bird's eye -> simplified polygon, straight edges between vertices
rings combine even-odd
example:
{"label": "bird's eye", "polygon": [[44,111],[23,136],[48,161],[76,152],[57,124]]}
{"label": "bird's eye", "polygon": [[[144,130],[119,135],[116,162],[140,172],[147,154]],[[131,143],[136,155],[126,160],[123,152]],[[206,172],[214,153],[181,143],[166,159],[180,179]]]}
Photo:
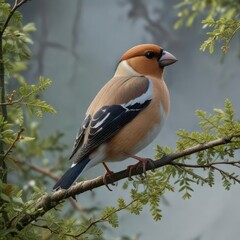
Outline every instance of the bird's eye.
{"label": "bird's eye", "polygon": [[155,57],[155,56],[154,52],[150,51],[146,51],[148,52],[145,52],[145,57],[148,57],[146,58],[151,59]]}

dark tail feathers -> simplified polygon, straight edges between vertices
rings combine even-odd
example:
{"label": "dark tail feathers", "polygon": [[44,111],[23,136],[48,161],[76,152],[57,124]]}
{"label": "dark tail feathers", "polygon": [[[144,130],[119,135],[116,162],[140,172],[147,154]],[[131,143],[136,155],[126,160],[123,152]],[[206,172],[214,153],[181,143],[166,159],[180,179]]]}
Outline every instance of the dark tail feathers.
{"label": "dark tail feathers", "polygon": [[84,158],[86,159],[83,159],[78,163],[74,166],[67,170],[63,176],[59,179],[55,185],[54,184],[53,190],[63,189],[67,189],[71,187],[76,181],[84,169],[87,164],[88,164],[90,160],[89,158]]}

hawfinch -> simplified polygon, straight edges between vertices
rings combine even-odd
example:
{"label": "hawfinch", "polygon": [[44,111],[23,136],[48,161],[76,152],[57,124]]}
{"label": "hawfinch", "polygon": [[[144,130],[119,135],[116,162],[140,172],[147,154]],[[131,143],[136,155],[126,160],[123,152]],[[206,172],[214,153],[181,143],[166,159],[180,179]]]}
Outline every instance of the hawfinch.
{"label": "hawfinch", "polygon": [[101,162],[107,171],[106,175],[111,173],[105,162],[121,161],[129,157],[132,157],[140,161],[145,159],[134,156],[154,140],[158,134],[165,120],[169,113],[170,107],[169,93],[163,78],[164,67],[174,63],[178,60],[174,56],[157,45],[149,44],[144,44],[133,47],[122,56],[120,60],[114,76],[98,93],[90,105],[86,113],[86,117],[78,134],[75,141],[70,159],[77,153],[77,155],[70,169],[58,180],[53,189],[69,189],[83,172]]}

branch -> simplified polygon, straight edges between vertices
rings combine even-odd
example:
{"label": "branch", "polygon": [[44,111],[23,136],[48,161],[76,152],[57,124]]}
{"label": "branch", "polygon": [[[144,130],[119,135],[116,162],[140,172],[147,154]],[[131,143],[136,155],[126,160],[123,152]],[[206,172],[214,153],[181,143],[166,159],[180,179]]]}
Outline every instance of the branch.
{"label": "branch", "polygon": [[[13,159],[13,161],[17,164],[22,165],[26,165],[33,170],[56,181],[60,178],[59,177],[53,174],[52,173],[52,172],[40,167],[27,162],[21,162],[17,160]],[[81,207],[78,202],[73,199],[74,198],[69,198],[69,200],[73,207],[81,212],[86,210],[86,209]]]}
{"label": "branch", "polygon": [[[44,169],[38,166],[31,164],[25,162],[25,164],[26,164],[32,169],[56,181],[60,178],[58,177],[50,172],[50,171]],[[85,210],[72,198],[69,198],[69,200],[73,207],[78,210],[82,212],[83,211]]]}
{"label": "branch", "polygon": [[111,212],[105,216],[103,216],[91,222],[86,228],[86,229],[77,235],[75,236],[78,237],[79,237],[84,234],[87,233],[90,228],[100,222],[104,222],[105,221],[111,216],[116,213],[129,207],[135,202],[139,200],[139,198],[136,198],[126,205],[122,207],[120,207]]}
{"label": "branch", "polygon": [[29,0],[24,0],[18,1],[20,0],[15,0],[15,1],[14,5],[9,14],[6,20],[0,33],[1,33],[2,36],[4,32],[15,11],[22,5],[28,1]]}
{"label": "branch", "polygon": [[[91,180],[80,182],[76,184],[67,190],[59,190],[51,194],[46,194],[39,199],[35,205],[35,211],[32,212],[32,214],[23,214],[22,218],[18,218],[18,222],[14,223],[19,231],[23,229],[33,221],[38,219],[39,217],[44,215],[47,212],[54,208],[64,200],[70,197],[75,197],[75,196],[90,190],[100,187],[105,185],[104,184],[103,178],[104,177],[100,176],[96,178]],[[201,151],[215,147],[221,145],[230,143],[234,137],[240,137],[238,136],[231,135],[231,136],[220,138],[203,144],[199,144],[193,147],[191,147],[180,152],[175,153],[163,156],[162,158],[155,161],[153,167],[150,163],[146,167],[146,171],[151,170],[165,166],[171,164],[175,160],[195,153]],[[107,178],[106,180],[108,184],[119,181],[120,180],[129,177],[129,170],[124,170],[119,172],[115,173]],[[143,173],[143,169],[137,168],[132,170],[132,175],[138,175]]]}
{"label": "branch", "polygon": [[229,165],[240,168],[239,163],[240,165],[240,160],[238,161],[232,161],[214,162],[202,165],[195,165],[191,164],[179,163],[174,162],[170,163],[171,165],[176,166],[183,168],[183,167],[192,168],[211,168],[217,171],[221,174],[227,176],[228,178],[233,180],[239,183],[240,185],[240,179],[237,178],[233,176],[227,172],[222,170],[215,166],[218,165]]}
{"label": "branch", "polygon": [[237,182],[240,184],[240,180],[234,176],[225,171],[223,171],[223,170],[218,168],[214,166],[212,166],[213,169],[218,171],[218,173],[219,171],[221,175],[224,175],[228,177],[228,178]]}
{"label": "branch", "polygon": [[239,167],[238,164],[240,164],[240,160],[238,161],[228,161],[218,162],[214,162],[202,165],[198,165],[190,164],[180,163],[172,162],[171,165],[183,167],[196,168],[210,168],[214,166],[215,165],[230,165],[234,166]]}
{"label": "branch", "polygon": [[15,149],[16,144],[20,139],[22,134],[24,131],[24,130],[22,127],[17,134],[17,135],[13,142],[2,157],[1,160],[4,161],[7,156],[12,150],[14,147]]}

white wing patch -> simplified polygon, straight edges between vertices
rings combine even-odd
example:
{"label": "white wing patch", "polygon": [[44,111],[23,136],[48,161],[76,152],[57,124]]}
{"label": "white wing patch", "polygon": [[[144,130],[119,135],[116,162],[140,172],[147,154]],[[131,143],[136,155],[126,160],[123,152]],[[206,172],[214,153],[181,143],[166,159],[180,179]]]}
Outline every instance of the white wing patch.
{"label": "white wing patch", "polygon": [[[100,121],[96,122],[96,124],[90,127],[93,128],[97,128],[103,124],[106,119],[110,116],[110,113],[109,113]],[[105,108],[104,110],[101,111],[106,112]],[[93,120],[95,120],[94,118]]]}
{"label": "white wing patch", "polygon": [[120,105],[126,108],[134,105],[135,104],[142,104],[146,102],[147,101],[152,99],[153,90],[152,81],[149,79],[148,78],[149,82],[149,86],[146,92],[140,96],[132,100],[125,104]]}

